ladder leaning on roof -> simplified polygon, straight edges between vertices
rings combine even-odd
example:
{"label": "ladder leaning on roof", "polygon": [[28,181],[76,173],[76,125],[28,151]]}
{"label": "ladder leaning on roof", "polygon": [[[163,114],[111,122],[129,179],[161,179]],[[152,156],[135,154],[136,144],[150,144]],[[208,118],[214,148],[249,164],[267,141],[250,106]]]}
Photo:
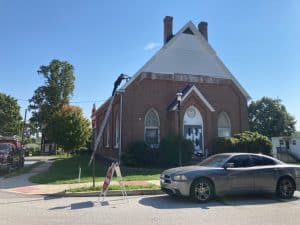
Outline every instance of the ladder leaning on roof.
{"label": "ladder leaning on roof", "polygon": [[101,143],[102,139],[102,134],[103,136],[104,129],[108,121],[110,113],[111,113],[112,109],[113,102],[116,95],[116,90],[117,88],[125,78],[127,81],[129,78],[127,75],[121,74],[120,75],[117,79],[114,84],[114,88],[112,94],[112,96],[109,103],[108,109],[106,110],[103,122],[101,124],[98,135],[97,136],[94,145],[93,152],[90,159],[89,164],[90,166],[94,159],[97,148]]}
{"label": "ladder leaning on roof", "polygon": [[97,147],[101,144],[103,132],[106,125],[108,121],[110,113],[112,109],[113,102],[115,97],[115,93],[111,98],[108,108],[105,113],[105,116],[103,122],[101,124],[100,129],[95,141],[94,146],[93,152],[91,156],[91,158],[89,164],[90,165],[95,156],[96,151]]}

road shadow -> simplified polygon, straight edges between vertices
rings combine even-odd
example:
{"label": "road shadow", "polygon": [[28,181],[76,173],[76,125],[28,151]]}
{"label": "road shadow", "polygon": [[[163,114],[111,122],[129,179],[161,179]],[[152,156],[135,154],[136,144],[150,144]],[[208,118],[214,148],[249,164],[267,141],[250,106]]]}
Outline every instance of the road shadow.
{"label": "road shadow", "polygon": [[223,206],[232,206],[255,205],[278,204],[289,202],[299,201],[300,198],[297,196],[289,200],[282,200],[277,198],[273,195],[259,195],[254,195],[230,196],[222,197],[217,197],[213,200],[209,202],[205,203],[200,203],[194,202],[188,198],[180,197],[172,197],[167,195],[153,196],[149,197],[145,197],[139,200],[139,203],[143,205],[148,206],[159,209],[170,209],[191,208],[208,209]]}
{"label": "road shadow", "polygon": [[[5,193],[6,197],[6,201],[1,201],[0,203],[0,205],[6,205],[23,203],[36,202],[40,201],[44,201],[55,200],[62,197],[51,196],[35,195],[29,195],[20,193],[3,192],[2,193],[2,194]],[[1,197],[1,200],[3,200],[4,199],[2,195]]]}
{"label": "road shadow", "polygon": [[85,202],[73,203],[69,205],[63,206],[59,206],[48,209],[51,210],[58,210],[70,208],[72,210],[77,210],[86,208],[90,208],[94,207],[94,202],[90,201],[83,201]]}
{"label": "road shadow", "polygon": [[[115,208],[121,205],[125,205],[129,203],[128,199],[125,199],[120,197],[120,198],[113,199],[109,199],[103,200],[98,199],[95,201],[88,201],[72,203],[68,205],[58,206],[51,208],[47,209],[50,210],[61,210],[66,209],[75,210],[87,208],[98,207],[104,207]],[[55,199],[53,198],[49,199],[46,200],[48,200]],[[138,198],[140,197],[135,197]],[[132,197],[131,199],[133,199]]]}
{"label": "road shadow", "polygon": [[73,203],[69,206],[71,206],[71,210],[74,210],[86,208],[90,208],[94,206],[94,203],[90,201],[86,201],[86,202]]}

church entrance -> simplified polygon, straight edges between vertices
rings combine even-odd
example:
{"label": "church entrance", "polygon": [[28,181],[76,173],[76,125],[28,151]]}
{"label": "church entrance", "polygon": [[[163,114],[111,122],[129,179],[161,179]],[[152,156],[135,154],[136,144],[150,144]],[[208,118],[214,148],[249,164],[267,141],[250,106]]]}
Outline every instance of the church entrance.
{"label": "church entrance", "polygon": [[185,138],[192,141],[193,142],[195,151],[194,154],[199,156],[203,154],[204,153],[203,148],[204,144],[203,135],[203,120],[201,115],[199,111],[196,107],[192,106],[191,106],[189,107],[188,107],[184,115],[183,122],[183,133]]}

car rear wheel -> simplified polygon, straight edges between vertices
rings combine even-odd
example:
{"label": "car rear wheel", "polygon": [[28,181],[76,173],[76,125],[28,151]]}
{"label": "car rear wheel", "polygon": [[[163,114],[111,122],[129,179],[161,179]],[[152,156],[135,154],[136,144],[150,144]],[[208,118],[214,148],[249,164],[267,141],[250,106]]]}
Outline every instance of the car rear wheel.
{"label": "car rear wheel", "polygon": [[289,199],[293,197],[295,189],[295,187],[294,183],[292,179],[288,177],[283,177],[278,181],[277,188],[277,196],[280,198],[285,199]]}
{"label": "car rear wheel", "polygon": [[192,198],[194,200],[200,203],[202,203],[206,202],[210,200],[214,197],[214,188],[212,182],[206,178],[200,178],[192,182],[190,191],[190,195]]}

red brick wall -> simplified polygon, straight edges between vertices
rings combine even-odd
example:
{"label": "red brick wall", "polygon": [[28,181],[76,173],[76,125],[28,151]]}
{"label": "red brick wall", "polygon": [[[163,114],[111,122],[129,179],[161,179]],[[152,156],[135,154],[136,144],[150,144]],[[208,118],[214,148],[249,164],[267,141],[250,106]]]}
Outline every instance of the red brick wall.
{"label": "red brick wall", "polygon": [[[203,119],[204,133],[204,147],[211,150],[212,146],[212,141],[217,135],[217,120],[219,113],[225,111],[230,118],[232,134],[238,133],[248,129],[248,123],[247,100],[234,83],[230,80],[211,78],[205,78],[199,81],[194,79],[195,82],[182,81],[174,79],[174,75],[163,75],[164,79],[153,79],[153,74],[147,73],[143,73],[132,83],[128,86],[123,94],[123,110],[122,133],[122,152],[126,151],[129,144],[135,141],[144,139],[144,118],[146,113],[150,108],[154,108],[158,112],[160,121],[160,137],[161,139],[172,133],[177,133],[177,115],[176,111],[171,112],[167,111],[168,105],[175,99],[177,91],[185,88],[187,84],[192,84],[196,86],[216,111],[212,113],[194,92],[181,104],[181,125],[185,111],[190,105],[194,105],[200,112]],[[118,149],[113,148],[115,141],[115,118],[114,118],[120,107],[120,100],[118,97],[113,108],[113,116],[110,120],[110,148],[103,148],[104,155],[111,157],[117,158],[118,154]],[[102,117],[100,111],[105,112],[101,109],[97,111],[98,117]],[[154,78],[161,75],[154,75]]]}

